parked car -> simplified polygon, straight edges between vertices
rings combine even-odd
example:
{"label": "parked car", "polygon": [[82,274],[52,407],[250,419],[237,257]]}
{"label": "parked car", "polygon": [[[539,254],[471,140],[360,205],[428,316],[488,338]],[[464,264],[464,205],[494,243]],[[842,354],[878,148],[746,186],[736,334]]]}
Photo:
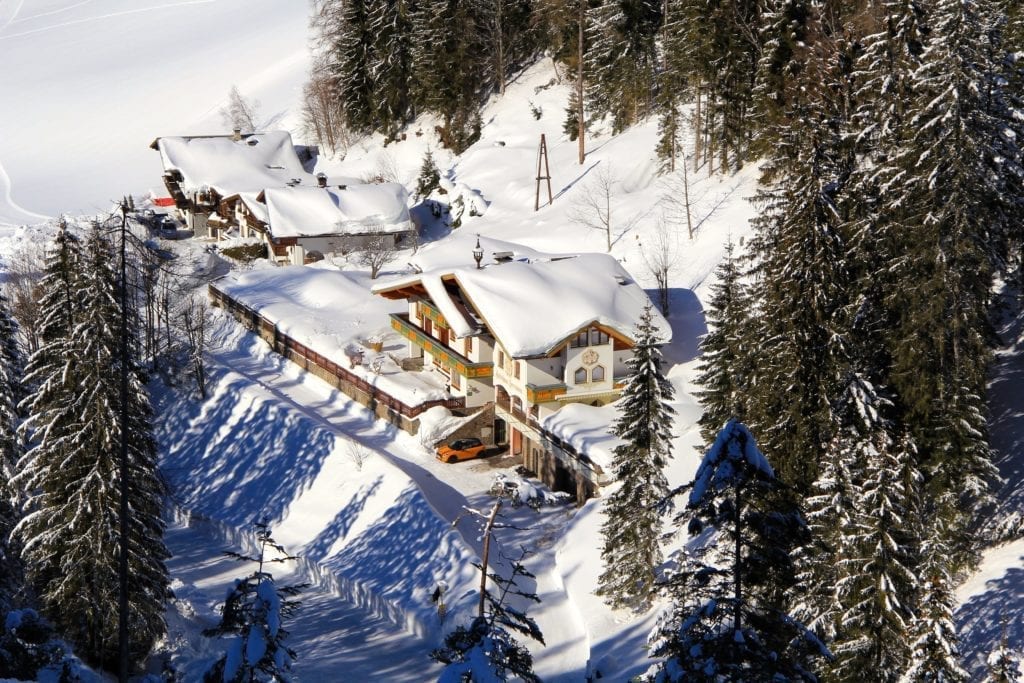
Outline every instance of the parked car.
{"label": "parked car", "polygon": [[436,455],[437,459],[442,461],[448,463],[476,458],[485,450],[485,446],[480,439],[474,438],[464,438],[455,440],[445,445],[442,445],[437,448]]}
{"label": "parked car", "polygon": [[156,229],[159,236],[168,239],[177,239],[178,226],[177,222],[169,216],[165,215],[157,216],[156,223]]}

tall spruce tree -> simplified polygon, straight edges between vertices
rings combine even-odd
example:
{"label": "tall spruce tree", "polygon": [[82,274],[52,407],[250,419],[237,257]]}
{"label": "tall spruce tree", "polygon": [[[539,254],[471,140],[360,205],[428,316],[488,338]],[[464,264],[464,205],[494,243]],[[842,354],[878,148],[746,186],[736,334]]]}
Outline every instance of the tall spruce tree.
{"label": "tall spruce tree", "polygon": [[921,479],[912,442],[908,437],[891,437],[890,429],[883,428],[867,435],[872,441],[866,449],[861,488],[849,533],[853,538],[843,554],[836,559],[841,571],[836,587],[843,610],[833,647],[836,657],[832,670],[836,681],[858,681],[865,671],[873,672],[879,682],[896,681],[909,662],[909,625],[914,612],[919,582],[915,572],[919,555],[921,501],[920,496]]}
{"label": "tall spruce tree", "polygon": [[24,360],[17,342],[16,325],[11,315],[6,297],[0,292],[0,614],[5,614],[11,597],[18,589],[21,576],[21,567],[15,550],[10,542],[10,534],[17,518],[17,508],[22,496],[12,482],[15,472],[15,466],[21,455],[21,441],[17,432],[20,420],[17,404],[23,392],[21,383],[24,367]]}
{"label": "tall spruce tree", "polygon": [[342,14],[332,51],[331,63],[338,83],[348,128],[359,133],[369,132],[375,128],[375,117],[376,108],[375,95],[373,46],[375,38],[369,12],[371,0],[346,0],[342,5]]}
{"label": "tall spruce tree", "polygon": [[367,21],[373,40],[370,62],[370,70],[373,86],[374,129],[382,132],[387,140],[397,139],[400,128],[410,119],[413,113],[411,100],[412,50],[413,34],[411,30],[410,0],[370,0],[367,12]]}
{"label": "tall spruce tree", "polygon": [[722,430],[700,464],[689,491],[686,509],[677,520],[694,537],[667,583],[673,602],[650,637],[651,656],[667,658],[650,669],[645,679],[656,682],[701,681],[705,682],[760,680],[815,681],[816,660],[829,654],[825,647],[811,632],[784,611],[781,596],[792,584],[793,563],[788,551],[791,536],[804,536],[807,529],[799,513],[780,494],[782,485],[746,427],[733,419]]}
{"label": "tall spruce tree", "polygon": [[646,114],[652,109],[656,70],[655,40],[661,24],[661,2],[654,0],[603,0],[589,12],[586,33],[587,50],[585,64],[587,91],[586,98],[593,118],[599,118],[607,114],[612,114],[614,131],[620,132]]}
{"label": "tall spruce tree", "polygon": [[851,295],[841,203],[852,161],[842,143],[844,75],[835,45],[823,37],[816,13],[806,20],[819,28],[808,30],[815,36],[799,54],[801,79],[788,105],[788,118],[773,135],[779,140],[764,168],[765,187],[755,200],[763,209],[754,222],[758,232],[752,243],[756,279],[754,289],[758,315],[765,320],[765,337],[758,348],[758,379],[750,388],[749,419],[783,478],[799,494],[805,494],[817,476],[817,465],[833,431],[832,405],[841,390],[844,343],[842,314]]}
{"label": "tall spruce tree", "polygon": [[[19,462],[17,480],[29,493],[28,513],[16,528],[29,580],[35,585],[47,615],[87,660],[113,669],[118,655],[118,559],[120,499],[117,453],[122,437],[128,440],[131,522],[129,544],[130,658],[140,663],[164,629],[163,612],[168,584],[160,514],[164,487],[156,471],[156,453],[150,425],[151,411],[135,358],[119,358],[119,284],[110,264],[117,262],[101,225],[94,224],[84,249],[78,252],[77,241],[64,231],[49,261],[43,283],[44,346],[29,359],[27,382],[34,388],[24,402],[28,415],[24,427],[33,444]],[[122,435],[119,412],[121,406],[120,373],[129,373],[128,431]]]}
{"label": "tall spruce tree", "polygon": [[746,420],[746,399],[754,368],[749,365],[753,354],[748,336],[749,314],[749,302],[738,259],[734,254],[734,247],[730,239],[726,249],[726,256],[716,271],[717,281],[711,287],[711,295],[706,315],[709,331],[701,342],[701,358],[696,382],[701,388],[696,394],[704,411],[698,421],[705,446],[712,444],[722,427],[731,419]]}
{"label": "tall spruce tree", "polygon": [[638,610],[649,608],[655,589],[655,570],[662,561],[660,542],[662,530],[660,505],[669,492],[664,469],[671,455],[672,421],[675,412],[670,404],[674,395],[673,387],[664,375],[661,366],[659,331],[654,322],[652,305],[647,304],[637,325],[633,356],[628,360],[629,374],[620,403],[620,413],[612,432],[625,442],[614,450],[613,465],[619,485],[609,496],[605,507],[606,519],[602,527],[602,558],[604,565],[597,591],[610,605]]}

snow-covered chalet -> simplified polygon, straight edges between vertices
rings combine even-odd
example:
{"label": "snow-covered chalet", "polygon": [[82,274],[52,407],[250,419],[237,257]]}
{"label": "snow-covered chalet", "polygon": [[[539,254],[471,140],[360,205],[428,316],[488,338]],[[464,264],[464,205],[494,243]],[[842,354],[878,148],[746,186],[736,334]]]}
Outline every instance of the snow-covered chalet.
{"label": "snow-covered chalet", "polygon": [[325,175],[308,173],[305,166],[315,158],[310,148],[294,146],[289,132],[279,131],[244,134],[237,130],[228,135],[172,136],[158,138],[149,146],[160,153],[164,182],[187,228],[198,237],[222,237],[234,233],[244,238],[263,237],[276,263],[297,265],[317,260],[325,255],[363,248],[369,240],[384,239],[395,245],[415,231],[408,209],[408,192],[395,182],[369,185],[347,178],[329,180]]}
{"label": "snow-covered chalet", "polygon": [[[410,265],[419,272],[377,285],[373,291],[386,298],[408,301],[408,312],[392,315],[392,327],[408,341],[409,355],[446,376],[451,395],[465,398],[466,409],[494,407],[493,427],[480,435],[498,444],[504,444],[553,489],[572,492],[580,501],[595,494],[611,474],[545,428],[545,420],[568,404],[604,405],[620,396],[634,344],[635,325],[650,298],[615,258],[606,254],[547,255],[508,242],[462,237],[447,241],[443,249],[422,249]],[[671,335],[669,324],[655,311],[655,322],[666,342]]]}

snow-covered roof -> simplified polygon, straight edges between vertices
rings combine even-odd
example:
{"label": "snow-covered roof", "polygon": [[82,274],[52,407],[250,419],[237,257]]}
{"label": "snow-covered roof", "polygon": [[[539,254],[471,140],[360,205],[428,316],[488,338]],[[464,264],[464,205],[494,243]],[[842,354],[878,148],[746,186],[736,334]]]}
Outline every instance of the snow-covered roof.
{"label": "snow-covered roof", "polygon": [[303,185],[316,186],[316,177],[306,172],[295,151],[290,134],[284,130],[242,135],[238,141],[232,135],[216,136],[175,136],[158,138],[153,145],[159,150],[165,171],[177,171],[182,175],[181,187],[184,192],[190,193],[210,187],[224,198],[247,191],[259,191],[269,187],[280,187],[296,181]]}
{"label": "snow-covered roof", "polygon": [[[607,254],[547,255],[520,247],[494,250],[495,243],[481,238],[480,243],[487,256],[484,267],[478,269],[472,259],[473,238],[456,238],[448,241],[450,256],[427,254],[412,265],[442,263],[446,265],[375,286],[372,291],[387,296],[418,285],[423,288],[440,311],[455,334],[460,337],[480,333],[480,323],[466,312],[463,302],[473,309],[490,332],[512,357],[523,357],[547,354],[581,329],[596,324],[632,340],[635,326],[650,298],[616,259]],[[671,327],[655,309],[654,322],[666,342],[671,338]],[[446,285],[455,281],[465,302],[456,301]],[[452,265],[455,259],[467,257],[471,265]],[[497,243],[506,248],[510,243]]]}
{"label": "snow-covered roof", "polygon": [[625,442],[610,432],[609,427],[618,417],[618,407],[614,403],[599,407],[576,403],[569,403],[544,418],[541,423],[541,428],[573,448],[577,453],[585,455],[606,473],[611,474],[615,448]]}
{"label": "snow-covered roof", "polygon": [[366,234],[372,232],[407,232],[413,229],[408,208],[408,193],[404,186],[397,183],[353,184],[340,187],[282,187],[266,189],[264,196],[269,217],[270,230],[274,237],[290,237],[347,234]]}

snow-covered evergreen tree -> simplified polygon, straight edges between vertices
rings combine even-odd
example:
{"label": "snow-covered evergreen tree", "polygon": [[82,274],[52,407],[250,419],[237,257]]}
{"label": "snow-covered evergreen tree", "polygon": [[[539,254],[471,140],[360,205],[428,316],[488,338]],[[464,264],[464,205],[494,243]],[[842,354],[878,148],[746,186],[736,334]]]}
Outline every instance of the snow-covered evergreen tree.
{"label": "snow-covered evergreen tree", "polygon": [[832,669],[838,681],[857,681],[864,671],[877,672],[879,682],[896,681],[908,663],[910,640],[909,628],[914,612],[919,584],[915,571],[919,555],[921,501],[920,496],[921,476],[918,470],[912,441],[906,436],[893,438],[885,428],[859,437],[867,440],[862,451],[865,456],[864,472],[852,525],[848,533],[854,537],[842,555],[835,559],[841,571],[836,587],[843,608],[833,649],[837,658]]}
{"label": "snow-covered evergreen tree", "polygon": [[289,633],[283,624],[296,613],[301,603],[295,598],[305,586],[277,586],[272,574],[265,569],[266,565],[294,560],[272,537],[268,522],[263,520],[256,523],[257,554],[251,556],[230,551],[224,554],[240,561],[257,564],[257,569],[244,578],[235,581],[228,591],[222,611],[222,620],[216,627],[203,631],[207,637],[228,638],[227,650],[208,671],[204,679],[209,683],[251,683],[255,681],[283,682],[288,680],[288,673],[297,653],[286,644]]}
{"label": "snow-covered evergreen tree", "polygon": [[22,496],[12,483],[16,464],[21,456],[21,441],[17,432],[20,420],[16,405],[23,394],[22,381],[24,360],[17,342],[16,326],[9,310],[7,299],[0,292],[0,615],[6,613],[11,595],[17,590],[21,571],[15,552],[10,543],[10,533],[17,518],[17,504]]}
{"label": "snow-covered evergreen tree", "polygon": [[375,103],[374,99],[375,85],[373,79],[374,58],[372,52],[375,37],[372,30],[369,13],[370,0],[346,0],[342,5],[342,17],[332,50],[332,64],[339,85],[348,129],[359,132],[368,132],[374,129]]}
{"label": "snow-covered evergreen tree", "polygon": [[[756,348],[756,382],[749,382],[747,417],[784,481],[802,496],[816,478],[821,455],[832,436],[835,421],[831,409],[842,388],[844,369],[844,312],[851,296],[847,249],[840,203],[852,161],[842,142],[844,77],[833,43],[808,44],[791,58],[799,60],[800,86],[794,88],[786,108],[788,119],[773,133],[776,143],[762,175],[766,185],[755,200],[763,209],[755,221],[758,233],[752,243],[756,279],[753,294],[758,318],[763,320],[763,334]],[[816,27],[818,18],[811,16],[806,23]]]}
{"label": "snow-covered evergreen tree", "polygon": [[373,40],[370,70],[373,85],[373,100],[375,115],[373,127],[383,133],[388,140],[396,139],[400,128],[409,120],[412,113],[410,89],[412,76],[412,36],[409,0],[370,0],[367,20]]}
{"label": "snow-covered evergreen tree", "polygon": [[[130,660],[140,663],[164,629],[163,612],[169,578],[163,561],[169,556],[161,540],[164,526],[160,516],[164,486],[156,471],[156,451],[150,428],[151,409],[135,358],[119,358],[119,285],[112,267],[117,261],[100,224],[94,224],[84,249],[78,253],[76,240],[63,233],[49,261],[43,282],[44,345],[29,360],[27,383],[34,388],[23,404],[28,415],[24,427],[33,444],[20,461],[15,481],[29,493],[28,512],[16,528],[29,580],[36,586],[46,614],[86,660],[113,668],[118,655],[118,562],[120,495],[118,484],[120,439],[127,439],[131,513],[129,547]],[[120,373],[128,373],[128,431],[122,435],[119,413],[121,408]]]}
{"label": "snow-covered evergreen tree", "polygon": [[665,659],[649,669],[645,679],[653,682],[752,680],[816,681],[815,662],[829,652],[816,636],[784,610],[783,595],[793,583],[793,564],[788,550],[794,538],[806,535],[806,526],[798,511],[785,501],[780,482],[746,426],[733,419],[722,430],[700,464],[689,491],[686,509],[677,520],[686,527],[692,538],[667,584],[673,601],[650,637],[651,656]]}
{"label": "snow-covered evergreen tree", "polygon": [[[431,659],[446,665],[438,679],[438,683],[497,683],[510,680],[521,680],[527,683],[540,683],[540,679],[533,672],[532,654],[514,638],[512,631],[544,644],[543,636],[535,621],[526,615],[525,610],[513,607],[510,603],[511,598],[537,603],[541,602],[536,594],[517,585],[518,578],[535,579],[523,563],[528,554],[525,548],[517,558],[509,558],[511,572],[509,578],[496,571],[488,571],[488,577],[497,590],[486,589],[484,596],[484,612],[473,619],[468,627],[460,625],[446,637],[443,646],[431,652]],[[482,572],[482,565],[474,563]]]}
{"label": "snow-covered evergreen tree", "polygon": [[994,650],[989,653],[986,659],[986,675],[982,683],[1019,683],[1024,680],[1024,657],[1021,652],[1010,647],[1006,632],[1005,619],[1002,626],[1003,629],[999,644]]}
{"label": "snow-covered evergreen tree", "polygon": [[602,526],[602,558],[604,565],[597,592],[611,605],[639,610],[648,608],[655,589],[655,571],[662,561],[660,538],[662,533],[661,504],[669,493],[664,469],[671,455],[672,421],[675,412],[670,404],[675,390],[662,372],[659,331],[654,322],[652,307],[648,302],[637,325],[632,358],[627,361],[629,373],[620,403],[620,413],[612,432],[625,442],[614,450],[613,465],[619,485],[608,497],[605,507],[606,520]]}
{"label": "snow-covered evergreen tree", "polygon": [[702,388],[696,394],[704,411],[698,421],[705,446],[713,443],[720,429],[731,419],[745,420],[747,390],[754,369],[749,365],[753,355],[748,336],[749,301],[738,260],[734,255],[734,248],[731,240],[727,245],[725,260],[720,263],[716,272],[716,282],[712,286],[706,315],[709,331],[701,342],[701,354],[696,383]]}
{"label": "snow-covered evergreen tree", "polygon": [[927,539],[922,550],[923,559],[918,572],[921,582],[921,588],[913,621],[910,626],[911,648],[908,667],[900,678],[898,683],[965,683],[970,680],[970,675],[960,666],[954,612],[956,604],[953,581],[948,569],[949,561],[949,549],[945,542],[946,533],[938,528],[943,522],[942,515],[934,515]]}

